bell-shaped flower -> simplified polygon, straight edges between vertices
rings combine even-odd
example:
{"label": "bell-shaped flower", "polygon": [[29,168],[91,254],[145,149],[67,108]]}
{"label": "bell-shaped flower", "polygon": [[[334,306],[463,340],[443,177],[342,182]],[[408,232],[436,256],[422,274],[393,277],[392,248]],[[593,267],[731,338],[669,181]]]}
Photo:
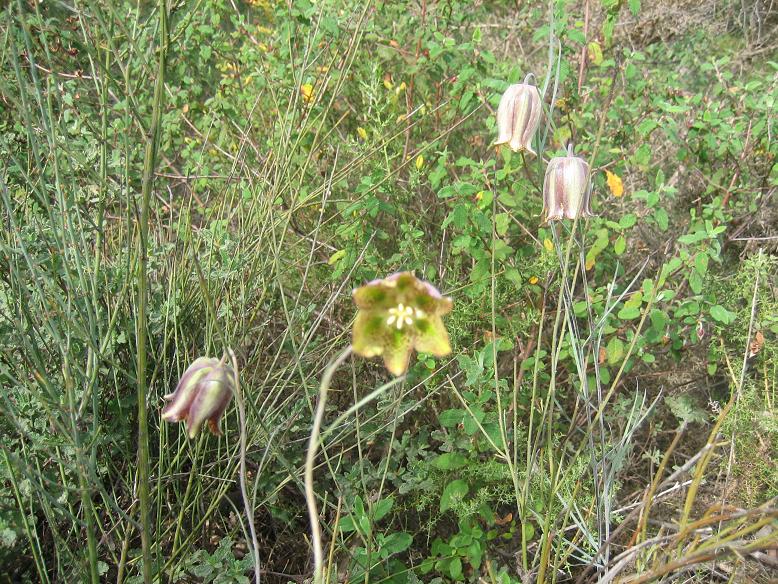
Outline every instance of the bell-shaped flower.
{"label": "bell-shaped flower", "polygon": [[418,279],[410,272],[402,272],[391,275],[386,278],[374,280],[352,291],[358,311],[353,328],[352,346],[355,353],[364,357],[383,356],[385,366],[392,375],[399,376],[407,370],[412,349],[441,357],[451,353],[449,338],[441,317],[452,310],[452,299],[442,296],[434,286]]}
{"label": "bell-shaped flower", "polygon": [[525,150],[534,155],[536,154],[532,147],[532,141],[539,124],[542,110],[542,101],[537,86],[528,83],[532,74],[528,74],[523,83],[510,85],[501,98],[497,112],[497,122],[498,136],[495,145],[507,144],[515,152]]}
{"label": "bell-shaped flower", "polygon": [[574,155],[572,145],[569,145],[566,156],[552,158],[547,167],[544,180],[543,197],[545,221],[559,220],[565,217],[569,219],[593,216],[590,206],[590,196],[589,179],[590,171],[588,163],[582,158]]}
{"label": "bell-shaped flower", "polygon": [[195,360],[182,376],[174,393],[164,396],[169,402],[162,411],[162,419],[171,422],[185,421],[188,438],[193,438],[197,436],[202,425],[207,422],[211,433],[220,436],[219,419],[226,409],[232,397],[234,389],[234,377],[232,369],[217,359],[201,357]]}

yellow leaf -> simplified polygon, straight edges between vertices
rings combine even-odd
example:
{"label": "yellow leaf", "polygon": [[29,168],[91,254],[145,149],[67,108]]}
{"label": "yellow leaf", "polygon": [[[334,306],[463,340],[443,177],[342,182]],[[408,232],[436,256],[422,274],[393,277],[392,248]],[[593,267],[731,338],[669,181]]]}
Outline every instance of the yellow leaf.
{"label": "yellow leaf", "polygon": [[341,249],[332,254],[328,260],[328,265],[332,266],[341,260],[346,254],[346,250]]}
{"label": "yellow leaf", "polygon": [[539,279],[537,276],[533,276],[529,278],[529,283],[532,285],[534,285],[538,283]]}
{"label": "yellow leaf", "polygon": [[587,45],[588,55],[591,62],[596,66],[600,66],[603,61],[603,55],[602,50],[598,42],[592,41]]}
{"label": "yellow leaf", "polygon": [[585,264],[585,268],[587,271],[592,269],[594,267],[595,263],[595,258],[591,257],[593,258],[587,258]]}
{"label": "yellow leaf", "polygon": [[549,239],[545,239],[543,243],[544,246],[547,251],[553,251],[554,247],[552,241]]}
{"label": "yellow leaf", "polygon": [[417,170],[421,170],[424,165],[424,158],[421,154],[416,158],[415,163],[415,165]]}
{"label": "yellow leaf", "polygon": [[608,186],[612,193],[616,197],[621,197],[624,191],[623,182],[621,178],[617,175],[606,170],[607,182]]}
{"label": "yellow leaf", "polygon": [[367,141],[368,137],[368,133],[367,132],[364,128],[360,127],[357,128],[357,133],[362,140]]}
{"label": "yellow leaf", "polygon": [[300,86],[300,91],[305,102],[309,102],[313,100],[314,96],[314,89],[312,84],[307,83]]}

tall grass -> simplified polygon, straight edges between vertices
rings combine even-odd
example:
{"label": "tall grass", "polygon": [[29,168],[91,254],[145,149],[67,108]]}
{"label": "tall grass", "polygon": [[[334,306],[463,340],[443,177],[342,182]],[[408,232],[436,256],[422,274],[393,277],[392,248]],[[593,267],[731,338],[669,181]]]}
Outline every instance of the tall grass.
{"label": "tall grass", "polygon": [[[507,367],[499,358],[497,229],[491,230],[485,371],[492,377],[498,433],[489,432],[473,411],[456,358],[440,360],[423,376],[390,382],[348,358],[350,288],[385,263],[377,233],[354,235],[358,250],[341,271],[338,262],[352,212],[370,214],[369,197],[398,185],[412,191],[409,166],[486,111],[484,106],[435,124],[436,132],[416,146],[412,131],[445,108],[409,107],[402,119],[385,121],[384,133],[359,148],[348,147],[344,129],[354,112],[348,96],[372,90],[351,79],[373,16],[371,3],[354,3],[354,13],[334,17],[313,4],[305,14],[291,6],[276,38],[285,63],[272,62],[235,4],[224,29],[250,41],[251,76],[263,78],[256,93],[229,94],[228,82],[202,97],[192,87],[211,91],[214,79],[188,79],[187,57],[201,26],[198,1],[184,11],[179,5],[95,1],[45,4],[15,0],[2,12],[0,89],[8,131],[0,164],[0,283],[1,477],[10,491],[0,501],[14,507],[27,552],[15,572],[45,582],[163,582],[181,577],[217,538],[251,542],[238,572],[270,575],[264,552],[288,551],[291,563],[320,581],[365,581],[384,561],[378,529],[343,531],[358,496],[370,518],[391,494],[392,457],[415,418],[437,414],[438,403],[456,403],[474,419],[479,433],[505,474],[519,521],[517,576],[526,581],[614,579],[636,565],[635,583],[660,578],[727,553],[754,554],[774,540],[753,534],[776,518],[774,505],[746,511],[712,507],[700,519],[698,494],[720,444],[720,431],[733,402],[723,409],[702,451],[678,469],[671,462],[688,426],[682,423],[640,495],[617,510],[620,471],[656,402],[637,390],[619,427],[605,421],[659,288],[660,271],[615,375],[605,384],[599,373],[600,344],[612,313],[644,276],[642,269],[614,278],[603,309],[592,304],[586,266],[587,224],[576,221],[568,231],[551,228],[553,259],[537,321]],[[237,411],[229,410],[224,436],[188,440],[178,427],[160,422],[162,399],[195,356],[228,354],[240,376]],[[563,53],[551,8],[546,69],[541,86],[547,103],[556,104]],[[684,491],[675,533],[650,531],[652,507]],[[441,275],[443,292],[454,295],[481,283],[441,269],[442,253],[424,264]],[[728,370],[734,401],[745,385],[746,360]],[[542,183],[545,160],[521,160],[531,182]],[[617,551],[613,542],[636,524],[630,547]],[[536,149],[542,153],[557,127],[548,121]],[[493,197],[492,217],[501,209],[516,224],[523,220]],[[367,163],[381,167],[381,175],[365,184]],[[603,111],[591,157],[595,159],[606,120]],[[572,354],[573,375],[559,363]],[[483,349],[479,338],[460,353]],[[235,85],[249,81],[224,74]]]}

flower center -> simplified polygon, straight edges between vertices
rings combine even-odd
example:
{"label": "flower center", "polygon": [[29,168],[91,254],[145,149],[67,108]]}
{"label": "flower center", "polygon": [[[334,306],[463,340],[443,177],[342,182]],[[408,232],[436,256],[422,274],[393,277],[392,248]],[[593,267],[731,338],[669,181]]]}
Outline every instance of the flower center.
{"label": "flower center", "polygon": [[412,325],[414,316],[418,318],[424,315],[422,311],[400,303],[396,307],[388,309],[389,316],[386,321],[389,326],[395,325],[398,330],[401,329],[405,325]]}

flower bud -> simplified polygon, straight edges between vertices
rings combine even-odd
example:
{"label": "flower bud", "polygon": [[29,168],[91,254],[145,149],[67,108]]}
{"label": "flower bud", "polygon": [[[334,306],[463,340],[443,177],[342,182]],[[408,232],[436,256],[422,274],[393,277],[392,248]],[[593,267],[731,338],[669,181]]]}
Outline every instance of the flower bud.
{"label": "flower bud", "polygon": [[536,154],[532,147],[532,141],[539,124],[542,108],[541,97],[536,86],[528,83],[531,74],[528,74],[523,83],[510,85],[501,98],[497,112],[497,119],[498,137],[495,145],[507,144],[515,152],[525,150],[534,155]]}
{"label": "flower bud", "polygon": [[552,158],[548,165],[545,175],[543,195],[545,222],[558,220],[564,217],[570,219],[593,216],[590,206],[589,169],[588,163],[580,157],[574,155],[572,145],[569,145],[567,156]]}
{"label": "flower bud", "polygon": [[207,421],[210,431],[216,435],[221,435],[219,420],[231,400],[234,389],[234,377],[232,369],[217,359],[201,357],[194,361],[182,376],[174,392],[164,397],[171,402],[163,408],[162,419],[171,422],[186,421],[187,436],[193,439],[198,435],[201,425]]}
{"label": "flower bud", "polygon": [[400,272],[383,279],[374,280],[353,291],[353,298],[359,310],[353,328],[352,344],[355,353],[364,357],[383,356],[385,366],[392,375],[399,376],[407,370],[411,354],[413,349],[440,357],[449,354],[451,350],[449,338],[441,317],[452,310],[452,299],[442,296],[434,286],[418,279],[410,272]]}

